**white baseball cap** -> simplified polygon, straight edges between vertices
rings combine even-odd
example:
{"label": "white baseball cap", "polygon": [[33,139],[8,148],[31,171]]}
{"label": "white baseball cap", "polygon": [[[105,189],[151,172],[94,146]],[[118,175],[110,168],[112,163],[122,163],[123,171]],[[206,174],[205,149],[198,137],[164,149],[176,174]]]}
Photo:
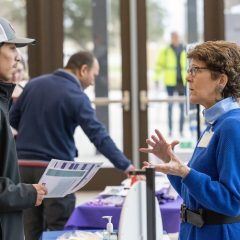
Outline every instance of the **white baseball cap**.
{"label": "white baseball cap", "polygon": [[21,38],[16,36],[13,28],[9,22],[5,19],[1,17],[0,18],[0,43],[12,43],[16,45],[16,47],[23,47],[27,45],[34,44],[36,43],[36,41],[35,39],[25,38]]}

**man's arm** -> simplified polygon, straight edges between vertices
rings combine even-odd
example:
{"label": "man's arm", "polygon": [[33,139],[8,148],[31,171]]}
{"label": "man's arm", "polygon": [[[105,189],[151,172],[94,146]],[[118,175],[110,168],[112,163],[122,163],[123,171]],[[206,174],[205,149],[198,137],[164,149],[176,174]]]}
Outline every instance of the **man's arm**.
{"label": "man's arm", "polygon": [[76,111],[77,121],[83,130],[90,140],[101,153],[112,162],[115,167],[120,169],[124,171],[132,170],[133,168],[130,161],[116,145],[112,139],[107,132],[105,127],[96,117],[95,111],[92,107],[89,98],[83,93],[80,97],[76,106]]}

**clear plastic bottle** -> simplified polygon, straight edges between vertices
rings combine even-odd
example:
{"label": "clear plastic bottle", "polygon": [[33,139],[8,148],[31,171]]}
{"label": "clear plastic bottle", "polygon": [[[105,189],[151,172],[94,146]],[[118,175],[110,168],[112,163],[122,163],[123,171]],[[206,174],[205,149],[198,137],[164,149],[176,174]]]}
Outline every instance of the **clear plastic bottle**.
{"label": "clear plastic bottle", "polygon": [[112,217],[113,216],[105,216],[101,217],[104,218],[108,219],[108,222],[106,226],[106,230],[104,230],[103,235],[103,240],[117,240],[117,233],[113,231],[113,225],[111,221]]}

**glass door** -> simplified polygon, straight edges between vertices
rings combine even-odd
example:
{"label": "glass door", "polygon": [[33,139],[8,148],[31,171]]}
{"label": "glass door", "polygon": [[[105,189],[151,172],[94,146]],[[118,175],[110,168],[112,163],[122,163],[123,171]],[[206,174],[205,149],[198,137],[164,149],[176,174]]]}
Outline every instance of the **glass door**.
{"label": "glass door", "polygon": [[[99,75],[96,79],[95,86],[86,89],[86,93],[90,98],[95,109],[98,118],[106,127],[109,134],[120,149],[131,158],[131,156],[124,150],[123,143],[123,129],[127,131],[123,126],[123,113],[130,111],[130,98],[128,89],[122,91],[122,61],[120,11],[120,1],[104,0],[94,0],[90,1],[74,0],[64,0],[64,62],[66,62],[70,55],[80,50],[87,50],[93,52],[99,61],[100,67],[100,71]],[[79,155],[77,160],[88,161],[104,161],[103,168],[110,170],[115,170],[112,163],[101,154],[99,154],[94,145],[89,140],[80,127],[78,127],[75,133],[75,140]]]}
{"label": "glass door", "polygon": [[[148,58],[147,79],[147,91],[142,93],[142,99],[146,104],[148,119],[148,137],[152,134],[156,128],[161,131],[169,142],[176,139],[180,141],[179,145],[175,150],[184,160],[188,161],[190,157],[197,138],[197,107],[188,103],[186,95],[186,83],[185,78],[187,66],[186,59],[186,51],[195,43],[203,41],[203,1],[171,0],[167,1],[157,0],[159,1],[150,0],[146,0],[147,12],[147,54]],[[148,157],[153,161],[158,161],[151,155]]]}
{"label": "glass door", "polygon": [[[141,167],[141,161],[146,160],[146,156],[138,153],[138,148],[144,144],[147,137],[157,128],[161,130],[168,140],[177,139],[181,141],[178,151],[183,154],[187,153],[186,160],[191,152],[197,137],[196,133],[197,129],[196,106],[190,106],[187,112],[186,105],[186,94],[185,85],[178,91],[177,87],[168,89],[162,74],[156,77],[158,57],[161,51],[171,44],[171,34],[175,33],[185,50],[189,45],[203,40],[203,1],[177,0],[164,1],[160,0],[142,0],[122,1],[100,0],[85,1],[75,0],[64,0],[64,29],[65,33],[64,48],[64,61],[74,52],[84,49],[93,51],[99,60],[101,69],[100,75],[96,80],[96,85],[86,90],[96,108],[98,118],[106,125],[110,135],[121,149],[127,154],[137,167]],[[106,167],[112,167],[111,163],[98,154],[95,148],[80,129],[76,130],[75,138],[79,151],[79,158],[86,160],[99,159],[104,161]]]}

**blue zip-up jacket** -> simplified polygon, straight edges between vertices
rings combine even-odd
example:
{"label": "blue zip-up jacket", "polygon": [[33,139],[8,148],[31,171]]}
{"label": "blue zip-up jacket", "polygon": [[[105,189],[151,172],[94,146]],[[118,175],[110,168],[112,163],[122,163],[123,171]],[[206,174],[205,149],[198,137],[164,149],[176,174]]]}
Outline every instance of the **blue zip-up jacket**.
{"label": "blue zip-up jacket", "polygon": [[46,74],[31,80],[27,85],[19,98],[10,111],[10,125],[18,131],[16,142],[17,148],[18,158],[21,159],[51,160],[52,158],[72,161],[77,155],[77,150],[74,141],[74,133],[75,129],[79,124],[90,140],[102,154],[112,162],[114,166],[122,170],[126,170],[130,166],[130,162],[122,152],[117,147],[107,132],[103,124],[98,121],[96,117],[95,112],[88,97],[83,91],[79,82],[74,75],[60,69],[51,74]]}
{"label": "blue zip-up jacket", "polygon": [[[183,179],[179,177],[168,175],[169,179],[171,183],[183,199],[188,208],[193,209],[197,209],[202,208],[207,209],[229,216],[236,216],[240,215],[240,149],[239,145],[240,141],[240,109],[238,108],[229,111],[221,115],[211,126],[207,127],[206,131],[212,130],[214,133],[207,147],[196,147],[191,160],[188,165],[191,169],[189,174]],[[238,240],[240,235],[240,223],[208,225],[204,225],[201,229],[187,223],[182,223],[180,231],[180,240]]]}

